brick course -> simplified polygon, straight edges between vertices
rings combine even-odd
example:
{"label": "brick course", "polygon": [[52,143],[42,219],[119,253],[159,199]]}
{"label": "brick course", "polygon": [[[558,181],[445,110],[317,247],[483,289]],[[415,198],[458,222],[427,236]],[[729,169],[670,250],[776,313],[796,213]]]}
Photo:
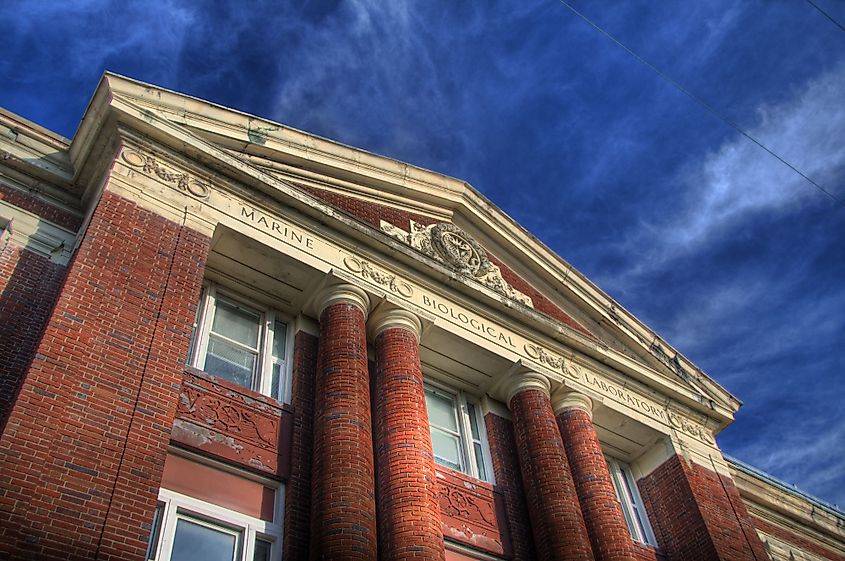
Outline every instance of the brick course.
{"label": "brick course", "polygon": [[187,350],[209,244],[208,238],[142,209],[131,202],[107,191],[103,194],[83,240],[68,269],[66,281],[0,441],[0,557],[15,559],[138,559],[143,556],[154,509]]}
{"label": "brick course", "polygon": [[563,444],[548,394],[538,389],[526,389],[511,397],[510,404],[516,440],[516,444],[538,559],[545,561],[592,561],[594,558]]}
{"label": "brick course", "polygon": [[360,309],[352,304],[342,302],[327,306],[321,315],[315,393],[311,534],[311,559],[363,560],[375,561],[377,546],[373,450],[365,319]]}
{"label": "brick course", "polygon": [[441,514],[437,496],[434,462],[417,337],[407,329],[395,327],[382,331],[375,340],[376,361],[376,377],[374,386],[375,444],[377,476],[379,533],[379,557],[382,561],[423,559],[430,560],[445,559]]}
{"label": "brick course", "polygon": [[632,539],[614,490],[609,471],[590,415],[584,410],[577,408],[569,408],[559,413],[556,418],[562,436],[582,511],[595,556],[597,561],[631,561],[635,559]]}
{"label": "brick course", "polygon": [[0,183],[0,199],[15,206],[28,211],[48,221],[75,232],[81,227],[82,217],[47,202],[42,199],[25,192]]}

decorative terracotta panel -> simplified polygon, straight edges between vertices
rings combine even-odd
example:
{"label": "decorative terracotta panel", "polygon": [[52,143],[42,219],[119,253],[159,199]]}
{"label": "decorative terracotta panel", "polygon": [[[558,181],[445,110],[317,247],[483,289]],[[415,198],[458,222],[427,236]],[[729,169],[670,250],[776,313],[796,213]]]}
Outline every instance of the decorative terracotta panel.
{"label": "decorative terracotta panel", "polygon": [[504,513],[503,497],[491,485],[460,473],[437,466],[438,493],[444,537],[451,540],[491,554],[510,557],[511,553],[510,540]]}
{"label": "decorative terracotta panel", "polygon": [[283,478],[288,475],[290,414],[279,402],[205,373],[191,369],[184,373],[172,434],[173,440],[183,445],[263,474]]}

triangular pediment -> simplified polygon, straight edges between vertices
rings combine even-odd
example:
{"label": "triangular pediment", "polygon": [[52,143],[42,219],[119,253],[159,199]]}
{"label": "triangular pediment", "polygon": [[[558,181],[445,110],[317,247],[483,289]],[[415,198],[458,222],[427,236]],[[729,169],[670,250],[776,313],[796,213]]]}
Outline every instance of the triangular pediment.
{"label": "triangular pediment", "polygon": [[690,404],[719,413],[720,418],[730,419],[740,403],[736,399],[587,279],[464,181],[343,145],[269,121],[186,96],[113,75],[105,75],[71,148],[71,158],[82,162],[95,142],[105,106],[123,123],[157,141],[189,154],[196,153],[198,161],[234,176],[246,175],[255,186],[264,178],[273,180],[279,198],[296,198],[298,204],[332,209],[369,227],[375,240],[388,238],[405,244],[410,255],[418,255],[420,269],[433,262],[472,282],[467,284],[499,296],[511,312],[557,324],[561,333],[590,340],[611,359],[601,359],[642,374],[640,380],[683,395]]}

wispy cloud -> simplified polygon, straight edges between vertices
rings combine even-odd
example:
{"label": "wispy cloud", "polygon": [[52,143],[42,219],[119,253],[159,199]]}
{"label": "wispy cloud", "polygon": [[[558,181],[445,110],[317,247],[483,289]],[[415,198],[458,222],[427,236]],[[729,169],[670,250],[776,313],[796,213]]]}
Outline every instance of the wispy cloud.
{"label": "wispy cloud", "polygon": [[[731,234],[751,215],[763,212],[781,214],[794,212],[808,204],[835,204],[806,181],[747,139],[736,134],[714,151],[686,165],[676,179],[682,203],[674,214],[668,217],[642,223],[640,228],[623,245],[639,257],[627,271],[606,280],[606,286],[623,292],[626,285],[671,264],[673,260],[703,249],[709,244]],[[839,180],[845,167],[845,151],[841,145],[845,134],[845,108],[841,96],[845,88],[845,64],[841,64],[809,82],[784,103],[759,106],[754,125],[748,129],[751,134],[817,182],[839,193],[840,199],[845,193]]]}

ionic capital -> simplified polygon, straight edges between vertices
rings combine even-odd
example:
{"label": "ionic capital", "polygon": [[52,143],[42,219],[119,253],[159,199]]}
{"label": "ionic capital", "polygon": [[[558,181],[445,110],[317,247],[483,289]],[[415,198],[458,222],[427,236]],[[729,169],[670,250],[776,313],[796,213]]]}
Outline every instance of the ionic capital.
{"label": "ionic capital", "polygon": [[507,381],[505,382],[504,391],[506,395],[506,402],[510,409],[510,403],[513,397],[519,393],[526,390],[539,390],[549,396],[551,385],[548,379],[544,375],[531,371],[511,374]]}
{"label": "ionic capital", "polygon": [[366,319],[368,315],[370,302],[368,296],[365,291],[351,284],[336,284],[324,288],[318,295],[316,299],[316,304],[318,316],[321,316],[323,312],[328,306],[339,303],[346,303],[351,304],[359,308]]}
{"label": "ionic capital", "polygon": [[375,312],[368,322],[368,329],[371,342],[381,333],[386,330],[392,328],[400,328],[411,332],[419,342],[422,330],[422,323],[417,315],[407,310],[398,307],[386,305],[382,305]]}
{"label": "ionic capital", "polygon": [[551,395],[551,400],[552,406],[556,415],[573,408],[583,410],[592,420],[592,415],[593,403],[591,398],[577,391],[572,391],[567,388],[562,388]]}

